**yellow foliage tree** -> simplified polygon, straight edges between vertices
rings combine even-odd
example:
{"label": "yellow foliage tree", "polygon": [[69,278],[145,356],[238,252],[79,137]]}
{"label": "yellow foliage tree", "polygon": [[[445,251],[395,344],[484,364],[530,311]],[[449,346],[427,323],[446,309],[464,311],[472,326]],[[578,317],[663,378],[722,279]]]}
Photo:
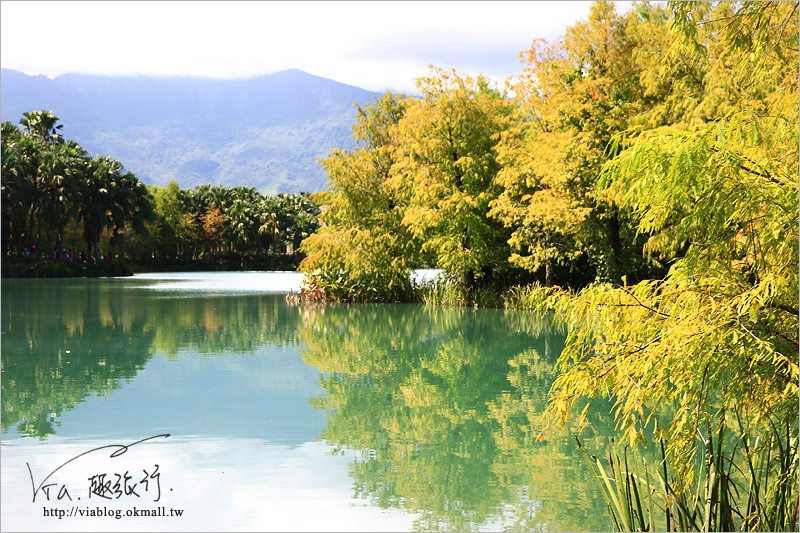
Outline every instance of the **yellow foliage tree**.
{"label": "yellow foliage tree", "polygon": [[421,242],[421,253],[433,257],[438,266],[462,278],[469,287],[473,285],[476,274],[482,273],[485,279],[491,276],[493,269],[506,263],[505,243],[509,236],[501,225],[487,216],[490,201],[501,192],[494,179],[499,167],[496,158],[495,147],[498,133],[504,129],[510,109],[508,101],[484,79],[457,75],[455,71],[432,68],[431,75],[417,79],[417,85],[423,96],[411,102],[403,118],[398,123],[389,184],[408,207],[401,223]]}
{"label": "yellow foliage tree", "polygon": [[[542,308],[553,309],[574,328],[559,361],[562,372],[554,384],[549,413],[562,420],[580,397],[613,397],[617,422],[632,442],[649,429],[668,440],[673,466],[681,479],[688,479],[697,449],[695,438],[709,425],[727,424],[748,437],[762,435],[761,444],[774,447],[772,458],[790,455],[789,470],[771,481],[796,492],[798,413],[798,76],[796,3],[744,3],[731,13],[731,6],[693,8],[676,4],[676,50],[696,47],[704,51],[724,50],[703,83],[706,92],[715,93],[723,85],[739,85],[741,101],[720,107],[711,124],[693,123],[639,132],[620,155],[606,164],[598,189],[617,205],[634,211],[640,232],[651,235],[646,247],[652,252],[669,254],[681,242],[686,254],[674,262],[666,279],[619,286],[595,284],[575,294],[559,290],[540,290]],[[686,31],[700,19],[709,21],[701,34]],[[656,423],[663,409],[672,410],[671,421],[663,426]],[[703,94],[700,102],[716,98]],[[714,82],[714,75],[728,78]]]}
{"label": "yellow foliage tree", "polygon": [[314,299],[369,301],[402,300],[410,291],[410,265],[416,256],[417,243],[401,223],[405,210],[394,189],[386,183],[393,163],[392,145],[395,125],[404,114],[408,101],[406,96],[387,93],[372,104],[358,108],[357,122],[353,127],[359,147],[352,151],[334,150],[329,157],[321,162],[330,178],[330,194],[327,199],[328,206],[322,216],[323,226],[303,241],[300,250],[307,255],[299,268],[310,276],[310,283],[305,290],[306,297]]}

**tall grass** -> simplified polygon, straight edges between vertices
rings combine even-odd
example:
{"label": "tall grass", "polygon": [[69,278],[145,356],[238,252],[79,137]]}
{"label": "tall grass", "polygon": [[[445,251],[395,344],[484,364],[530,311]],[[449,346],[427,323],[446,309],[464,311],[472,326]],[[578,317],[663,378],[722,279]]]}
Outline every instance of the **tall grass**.
{"label": "tall grass", "polygon": [[535,310],[542,306],[543,300],[542,286],[538,283],[533,283],[526,285],[517,285],[510,288],[503,293],[504,307],[509,309],[526,310]]}
{"label": "tall grass", "polygon": [[504,303],[503,290],[490,285],[486,286],[467,287],[463,282],[454,277],[446,275],[440,275],[436,279],[421,283],[415,286],[415,296],[416,300],[428,305],[442,305],[496,308],[503,307]]}
{"label": "tall grass", "polygon": [[[660,442],[661,460],[657,468],[649,468],[645,460],[634,466],[629,462],[629,447],[624,447],[620,456],[619,446],[613,443],[607,461],[589,455],[577,437],[578,445],[605,499],[614,528],[618,531],[798,531],[798,453],[797,430],[789,420],[781,427],[774,426],[765,439],[753,438],[746,433],[735,437],[726,434],[724,419],[715,435],[709,430],[706,438],[697,438],[698,459],[694,474],[694,483],[690,485],[671,476],[664,442]],[[634,461],[638,461],[636,454],[631,453]]]}

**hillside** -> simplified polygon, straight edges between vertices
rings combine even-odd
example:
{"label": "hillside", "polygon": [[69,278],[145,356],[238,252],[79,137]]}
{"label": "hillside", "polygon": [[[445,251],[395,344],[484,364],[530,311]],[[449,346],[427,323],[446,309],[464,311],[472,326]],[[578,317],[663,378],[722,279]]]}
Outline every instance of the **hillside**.
{"label": "hillside", "polygon": [[352,147],[351,128],[355,115],[355,103],[367,103],[379,94],[293,69],[248,79],[230,80],[191,78],[118,77],[68,74],[51,79],[44,76],[31,76],[9,69],[2,69],[0,80],[0,118],[17,123],[25,111],[47,108],[62,119],[64,136],[77,141],[92,154],[108,154],[120,160],[146,183],[163,185],[174,179],[185,189],[202,183],[255,186],[262,194],[324,190],[328,179],[316,160],[336,147]]}

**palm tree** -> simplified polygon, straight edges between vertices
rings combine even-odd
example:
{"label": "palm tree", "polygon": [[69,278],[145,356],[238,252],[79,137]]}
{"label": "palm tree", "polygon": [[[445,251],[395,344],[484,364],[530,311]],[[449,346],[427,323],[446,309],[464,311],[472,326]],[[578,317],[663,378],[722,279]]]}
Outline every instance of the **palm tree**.
{"label": "palm tree", "polygon": [[74,215],[80,202],[85,175],[88,173],[88,153],[79,145],[71,140],[66,143],[48,144],[46,150],[42,154],[37,177],[37,187],[40,194],[37,209],[41,221],[45,224],[48,246],[48,250],[53,250],[52,233],[55,229],[56,245],[55,250],[60,251],[63,246],[63,231],[68,219]]}
{"label": "palm tree", "polygon": [[4,250],[7,255],[11,249],[21,250],[23,246],[33,243],[35,223],[47,234],[47,252],[63,249],[64,227],[72,219],[83,223],[83,235],[90,257],[97,249],[100,235],[105,228],[112,228],[111,248],[121,242],[127,225],[136,233],[144,233],[144,222],[153,217],[151,197],[146,187],[130,172],[124,173],[120,162],[108,157],[89,158],[88,153],[74,141],[65,141],[58,132],[62,127],[58,122],[59,118],[48,111],[26,112],[20,123],[24,127],[25,133],[10,122],[2,123],[2,182],[2,225]]}
{"label": "palm tree", "polygon": [[209,207],[214,204],[223,211],[227,209],[231,202],[231,190],[221,185],[209,185],[207,186],[203,186],[202,193],[204,196],[204,200],[207,206]]}
{"label": "palm tree", "polygon": [[294,251],[299,249],[301,242],[306,238],[316,231],[320,225],[319,221],[320,209],[308,196],[302,194],[298,195],[291,195],[293,206],[292,235],[291,239]]}
{"label": "palm tree", "polygon": [[[137,191],[141,183],[133,173],[129,172],[121,175],[121,163],[119,170],[114,178],[110,183],[111,187],[109,191],[110,199],[109,211],[110,217],[110,225],[112,229],[109,248],[109,253],[113,254],[116,246],[124,237],[124,228],[127,222],[132,218],[137,207],[137,202],[142,202],[142,193]],[[145,188],[144,196],[149,197]],[[149,207],[149,199],[147,203]]]}
{"label": "palm tree", "polygon": [[232,203],[237,200],[249,203],[251,205],[255,205],[261,195],[257,191],[255,187],[241,186],[237,186],[229,189],[229,197]]}
{"label": "palm tree", "polygon": [[94,257],[102,230],[110,225],[110,216],[113,199],[110,192],[116,185],[115,181],[122,167],[121,163],[107,156],[97,156],[91,161],[90,170],[86,176],[86,185],[83,196],[83,201],[77,215],[84,227],[83,236],[86,243],[89,257]]}
{"label": "palm tree", "polygon": [[26,133],[36,136],[45,142],[63,142],[63,136],[57,132],[64,126],[58,123],[59,117],[52,114],[52,111],[41,110],[23,113],[24,118],[20,120],[20,124],[25,128]]}
{"label": "palm tree", "polygon": [[319,227],[318,217],[320,212],[316,204],[303,195],[281,193],[276,198],[279,203],[278,210],[277,224],[282,246],[287,246],[291,244],[291,250],[297,250],[300,246],[301,242]]}
{"label": "palm tree", "polygon": [[128,207],[129,211],[127,216],[129,225],[135,234],[144,235],[147,233],[146,222],[154,220],[154,212],[152,202],[152,197],[147,188],[134,174],[130,172],[126,174],[126,181],[131,191]]}
{"label": "palm tree", "polygon": [[2,212],[4,253],[8,254],[10,250],[20,251],[24,246],[31,244],[33,224],[32,214],[36,198],[35,176],[38,165],[36,161],[39,151],[37,144],[27,137],[11,122],[6,121],[2,123],[2,133],[0,133],[0,162],[2,166],[0,185],[2,200]]}
{"label": "palm tree", "polygon": [[245,252],[249,246],[257,237],[258,233],[258,229],[256,225],[257,220],[253,211],[253,203],[240,199],[235,199],[229,211],[228,217],[232,234],[237,247],[240,253],[240,266],[243,267]]}
{"label": "palm tree", "polygon": [[279,218],[280,216],[280,203],[277,197],[268,196],[261,199],[258,205],[258,220],[260,224],[258,228],[258,233],[263,236],[266,250],[272,249],[272,253],[275,254],[277,244],[280,240]]}

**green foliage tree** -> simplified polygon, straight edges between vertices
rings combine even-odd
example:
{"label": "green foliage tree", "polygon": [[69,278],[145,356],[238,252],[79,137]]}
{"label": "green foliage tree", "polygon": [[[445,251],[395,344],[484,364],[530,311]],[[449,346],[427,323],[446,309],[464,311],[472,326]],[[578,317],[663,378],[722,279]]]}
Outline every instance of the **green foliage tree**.
{"label": "green foliage tree", "polygon": [[154,219],[148,226],[148,232],[154,237],[153,250],[157,257],[169,261],[175,261],[179,253],[179,241],[180,221],[183,208],[180,196],[180,189],[176,182],[172,181],[165,187],[149,186],[149,191],[153,198],[153,205]]}
{"label": "green foliage tree", "polygon": [[111,233],[109,241],[109,251],[112,255],[117,245],[123,243],[126,232],[125,228],[129,227],[133,232],[141,234],[146,232],[145,222],[152,219],[154,215],[149,193],[145,185],[129,170],[119,176],[118,186],[112,190]]}
{"label": "green foliage tree", "polygon": [[58,124],[59,117],[52,114],[52,111],[41,110],[41,111],[24,112],[20,123],[24,128],[27,134],[34,136],[46,143],[57,142],[63,142],[63,136],[57,131],[63,129],[63,124]]}
{"label": "green foliage tree", "polygon": [[[179,257],[184,268],[195,260],[213,268],[217,259],[223,258],[225,268],[244,268],[248,261],[271,261],[279,267],[285,268],[295,256],[293,252],[284,257],[287,245],[299,246],[299,241],[318,227],[319,207],[303,195],[281,194],[274,196],[262,196],[255,188],[242,186],[230,188],[220,186],[204,185],[185,190],[173,182],[166,187],[153,187],[155,220],[149,227],[154,237],[144,248],[148,250],[159,250],[156,261],[171,264]],[[239,264],[232,263],[233,255]]]}
{"label": "green foliage tree", "polygon": [[88,166],[88,154],[77,144],[70,140],[65,143],[51,144],[42,154],[37,182],[39,193],[37,209],[40,220],[45,224],[47,236],[48,250],[52,250],[51,235],[51,230],[55,231],[55,250],[57,255],[61,253],[63,246],[63,236],[64,228],[68,219],[73,218],[80,201],[81,191]]}
{"label": "green foliage tree", "polygon": [[110,230],[111,250],[124,233],[127,224],[133,232],[144,232],[143,222],[151,216],[150,198],[141,182],[131,173],[122,173],[122,163],[106,157],[90,158],[87,152],[76,142],[64,139],[58,131],[63,127],[58,122],[59,118],[48,111],[26,112],[21,122],[24,132],[7,122],[3,124],[2,143],[3,238],[5,255],[16,255],[38,243],[44,234],[47,246],[38,248],[45,257],[65,261],[65,231],[77,236],[81,230],[90,256],[98,249],[98,241],[105,230]]}
{"label": "green foliage tree", "polygon": [[91,162],[84,189],[83,201],[78,210],[78,217],[83,224],[83,237],[86,242],[87,252],[90,258],[94,257],[100,252],[98,244],[102,231],[113,224],[112,213],[119,210],[121,206],[115,205],[115,197],[120,196],[116,191],[119,177],[122,170],[122,164],[118,161],[106,156],[97,156]]}
{"label": "green foliage tree", "polygon": [[33,231],[33,211],[38,193],[34,178],[36,172],[38,148],[38,141],[26,136],[11,122],[5,120],[2,125],[1,143],[2,151],[0,158],[2,165],[2,180],[0,187],[2,199],[3,245],[5,254],[22,250],[31,239]]}

